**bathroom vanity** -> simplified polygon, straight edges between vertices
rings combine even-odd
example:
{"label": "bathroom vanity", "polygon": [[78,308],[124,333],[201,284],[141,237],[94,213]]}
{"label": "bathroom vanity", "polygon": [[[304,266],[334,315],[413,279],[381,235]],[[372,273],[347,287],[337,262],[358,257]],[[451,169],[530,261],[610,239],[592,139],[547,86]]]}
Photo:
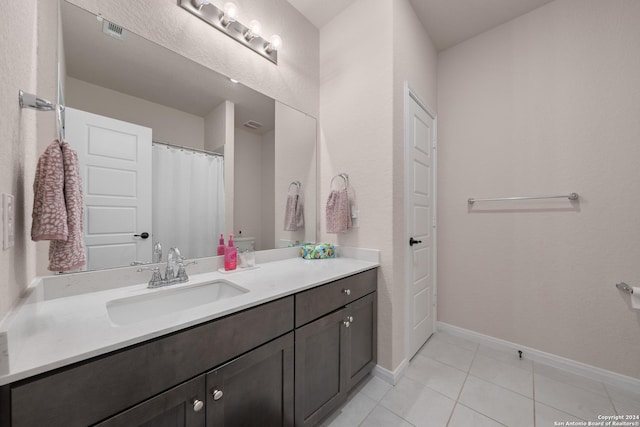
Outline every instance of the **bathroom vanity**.
{"label": "bathroom vanity", "polygon": [[[345,400],[348,391],[371,371],[376,362],[377,263],[336,259],[317,261],[291,259],[262,265],[263,273],[240,272],[228,278],[249,291],[224,301],[215,306],[225,308],[202,322],[191,320],[182,325],[173,325],[167,333],[156,332],[142,336],[138,342],[54,369],[42,368],[40,373],[5,383],[0,388],[0,426],[124,426],[143,425],[164,426],[315,425]],[[111,327],[139,331],[141,322]],[[278,287],[277,281],[289,281],[284,287]]]}

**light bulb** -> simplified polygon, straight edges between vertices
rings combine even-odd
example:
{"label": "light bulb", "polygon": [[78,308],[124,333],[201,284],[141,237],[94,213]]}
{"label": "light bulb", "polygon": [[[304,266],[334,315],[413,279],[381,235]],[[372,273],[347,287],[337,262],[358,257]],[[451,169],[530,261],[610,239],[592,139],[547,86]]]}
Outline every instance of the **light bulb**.
{"label": "light bulb", "polygon": [[244,36],[246,40],[246,41],[250,41],[254,38],[259,37],[261,37],[262,33],[262,27],[259,21],[255,20],[251,20],[249,24],[248,30],[245,32]]}
{"label": "light bulb", "polygon": [[235,4],[231,2],[226,2],[223,7],[223,16],[221,17],[221,21],[222,25],[226,27],[231,23],[237,21],[238,12],[238,8]]}
{"label": "light bulb", "polygon": [[210,0],[192,0],[192,4],[199,10],[201,10],[203,6],[210,4]]}
{"label": "light bulb", "polygon": [[282,45],[282,40],[280,36],[278,35],[273,35],[269,40],[269,42],[265,44],[265,52],[269,54],[280,49]]}

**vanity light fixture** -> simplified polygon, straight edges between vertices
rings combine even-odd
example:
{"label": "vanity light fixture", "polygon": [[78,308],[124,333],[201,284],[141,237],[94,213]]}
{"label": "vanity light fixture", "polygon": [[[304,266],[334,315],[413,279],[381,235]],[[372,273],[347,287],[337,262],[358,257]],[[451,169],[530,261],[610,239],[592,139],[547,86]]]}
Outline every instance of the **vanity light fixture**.
{"label": "vanity light fixture", "polygon": [[212,0],[179,0],[179,6],[186,10],[250,49],[276,64],[278,63],[278,51],[282,45],[282,40],[280,36],[274,35],[268,41],[262,37],[262,25],[256,20],[251,20],[248,27],[237,21],[238,8],[233,2],[226,2],[221,10],[210,2]]}

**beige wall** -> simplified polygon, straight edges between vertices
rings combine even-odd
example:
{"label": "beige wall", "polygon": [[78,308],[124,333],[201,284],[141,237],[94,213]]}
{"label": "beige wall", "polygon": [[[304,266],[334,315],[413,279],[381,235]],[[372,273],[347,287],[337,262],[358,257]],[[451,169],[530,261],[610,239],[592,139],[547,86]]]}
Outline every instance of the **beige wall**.
{"label": "beige wall", "polygon": [[[620,280],[637,286],[640,275],[640,220],[640,93],[638,81],[640,74],[640,1],[559,0],[438,54],[438,105],[439,163],[438,308],[441,321],[640,379],[640,312],[631,310],[628,297],[613,287]],[[499,203],[479,203],[469,210],[466,198],[568,193],[574,191],[580,193],[580,203],[558,200]]]}
{"label": "beige wall", "polygon": [[[272,224],[275,247],[281,247],[282,241],[316,241],[316,206],[317,166],[316,145],[317,123],[316,119],[276,101],[275,110],[274,185],[274,215]],[[300,181],[302,185],[300,192],[303,204],[304,220],[304,227],[294,231],[284,231],[284,224],[286,201],[290,185],[294,181]]]}
{"label": "beige wall", "polygon": [[151,128],[153,140],[178,145],[201,149],[205,148],[204,136],[205,132],[204,118],[129,95],[73,78],[67,77],[66,83],[65,102],[67,106],[85,111]]}
{"label": "beige wall", "polygon": [[[19,89],[38,94],[42,97],[56,100],[55,70],[57,43],[55,35],[57,31],[57,5],[53,2],[38,2],[30,0],[22,2],[3,2],[3,11],[0,15],[0,55],[3,59],[0,63],[0,149],[0,192],[15,195],[16,213],[15,246],[6,250],[0,249],[0,319],[4,316],[15,302],[22,291],[35,275],[35,245],[30,241],[31,207],[33,203],[32,186],[39,148],[45,146],[55,138],[55,117],[53,113],[43,113],[19,108],[17,96]],[[38,42],[44,51],[38,56]],[[43,70],[42,74],[38,74],[38,70]]]}
{"label": "beige wall", "polygon": [[262,229],[261,241],[265,244],[269,243],[271,246],[276,247],[275,242],[275,230],[273,226],[275,219],[275,134],[274,130],[270,130],[263,135],[262,140],[262,154],[263,158],[262,169],[262,179],[261,183],[262,191],[261,195],[262,207],[262,222],[261,231]]}
{"label": "beige wall", "polygon": [[[320,209],[321,240],[348,246],[381,249],[381,267],[379,275],[379,291],[378,354],[379,364],[389,370],[395,370],[404,359],[404,274],[402,257],[404,253],[403,188],[403,86],[406,79],[432,108],[436,109],[436,52],[407,0],[388,0],[373,2],[362,0],[355,2],[343,13],[321,29],[320,58],[321,69],[320,106],[320,120],[321,142]],[[347,173],[356,196],[360,227],[341,235],[327,234],[324,208],[330,190],[329,185],[333,176],[343,172]]]}
{"label": "beige wall", "polygon": [[[379,304],[378,309],[379,363],[389,370],[397,363],[392,340],[398,331],[394,324],[393,233],[392,180],[393,176],[392,147],[393,82],[392,27],[393,0],[370,1],[358,0],[337,17],[322,28],[320,36],[320,186],[320,241],[349,246],[381,249],[381,268],[378,278]],[[348,174],[350,183],[355,191],[360,215],[360,226],[343,234],[326,234],[325,206],[332,177],[343,172]]]}
{"label": "beige wall", "polygon": [[262,240],[262,220],[263,212],[262,197],[263,169],[262,136],[250,132],[242,128],[236,128],[234,144],[235,150],[235,170],[234,185],[235,189],[234,206],[234,236],[239,237],[241,231],[241,237],[254,237],[256,241],[256,250],[264,247]]}

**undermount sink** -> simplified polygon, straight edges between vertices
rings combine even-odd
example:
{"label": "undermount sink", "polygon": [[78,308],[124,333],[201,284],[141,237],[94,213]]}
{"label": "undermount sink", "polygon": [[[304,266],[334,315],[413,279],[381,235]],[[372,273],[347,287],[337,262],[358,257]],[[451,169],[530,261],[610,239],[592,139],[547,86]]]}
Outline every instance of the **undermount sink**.
{"label": "undermount sink", "polygon": [[206,304],[240,295],[249,291],[222,279],[201,284],[173,289],[169,287],[158,289],[150,293],[117,299],[107,302],[106,306],[108,314],[112,322],[117,325],[125,325],[160,316],[190,309]]}

